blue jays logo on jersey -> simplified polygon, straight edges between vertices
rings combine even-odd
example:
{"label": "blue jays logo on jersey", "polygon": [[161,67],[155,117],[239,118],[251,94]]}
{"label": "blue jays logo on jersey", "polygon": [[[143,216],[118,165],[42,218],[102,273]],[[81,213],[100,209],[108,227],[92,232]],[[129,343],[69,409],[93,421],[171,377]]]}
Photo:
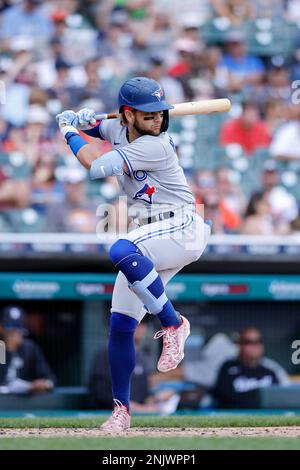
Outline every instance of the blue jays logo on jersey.
{"label": "blue jays logo on jersey", "polygon": [[133,198],[134,199],[142,200],[150,204],[152,204],[153,195],[155,192],[155,187],[151,187],[146,183],[140,190],[136,192]]}
{"label": "blue jays logo on jersey", "polygon": [[153,93],[152,92],[152,96],[155,96],[159,102],[160,100],[161,102],[161,99],[164,95],[164,93],[162,89],[161,88],[157,90]]}

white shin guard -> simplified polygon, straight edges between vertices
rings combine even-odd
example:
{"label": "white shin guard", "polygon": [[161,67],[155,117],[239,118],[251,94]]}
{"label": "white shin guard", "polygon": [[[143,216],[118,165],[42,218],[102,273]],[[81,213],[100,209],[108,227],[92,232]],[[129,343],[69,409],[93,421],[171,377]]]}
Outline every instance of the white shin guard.
{"label": "white shin guard", "polygon": [[133,284],[129,284],[129,287],[137,296],[143,303],[149,313],[153,314],[157,314],[161,312],[165,304],[168,300],[165,290],[158,299],[152,294],[148,288],[157,278],[159,275],[155,269],[153,268],[147,276],[143,279],[139,281],[135,281]]}

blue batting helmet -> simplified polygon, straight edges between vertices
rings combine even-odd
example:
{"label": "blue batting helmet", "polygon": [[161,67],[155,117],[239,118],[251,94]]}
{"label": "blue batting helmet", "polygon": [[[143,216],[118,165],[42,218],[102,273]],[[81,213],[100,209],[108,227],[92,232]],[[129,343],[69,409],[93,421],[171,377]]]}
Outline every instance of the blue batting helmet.
{"label": "blue batting helmet", "polygon": [[164,111],[164,121],[162,127],[162,131],[166,131],[168,126],[168,110],[173,109],[173,106],[168,104],[165,100],[165,95],[164,91],[158,82],[152,79],[145,77],[134,77],[136,78],[128,79],[121,87],[119,94],[119,112],[122,112],[124,106],[129,106],[135,109],[146,112],[155,112]]}
{"label": "blue batting helmet", "polygon": [[122,86],[119,93],[119,107],[121,108],[125,105],[130,106],[135,109],[146,112],[157,112],[171,109],[174,107],[166,103],[164,91],[158,82],[152,79],[144,77],[136,77],[126,81]]}

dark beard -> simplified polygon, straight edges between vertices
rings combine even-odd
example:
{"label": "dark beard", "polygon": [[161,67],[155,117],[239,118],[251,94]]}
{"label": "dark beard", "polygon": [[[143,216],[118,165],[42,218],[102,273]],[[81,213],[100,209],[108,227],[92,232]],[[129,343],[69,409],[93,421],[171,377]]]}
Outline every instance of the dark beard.
{"label": "dark beard", "polygon": [[141,136],[148,135],[156,136],[158,135],[150,131],[145,131],[141,129],[140,129],[138,125],[134,124],[133,126],[137,133],[138,132]]}

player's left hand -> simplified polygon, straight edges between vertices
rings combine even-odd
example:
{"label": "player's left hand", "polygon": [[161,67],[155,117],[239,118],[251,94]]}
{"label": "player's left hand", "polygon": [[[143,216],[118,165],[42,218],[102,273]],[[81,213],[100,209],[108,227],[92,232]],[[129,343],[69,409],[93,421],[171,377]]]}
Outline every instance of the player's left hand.
{"label": "player's left hand", "polygon": [[71,110],[67,110],[57,115],[56,116],[56,120],[60,128],[61,128],[65,126],[75,126],[76,128],[76,123],[75,123],[77,116],[75,112]]}

